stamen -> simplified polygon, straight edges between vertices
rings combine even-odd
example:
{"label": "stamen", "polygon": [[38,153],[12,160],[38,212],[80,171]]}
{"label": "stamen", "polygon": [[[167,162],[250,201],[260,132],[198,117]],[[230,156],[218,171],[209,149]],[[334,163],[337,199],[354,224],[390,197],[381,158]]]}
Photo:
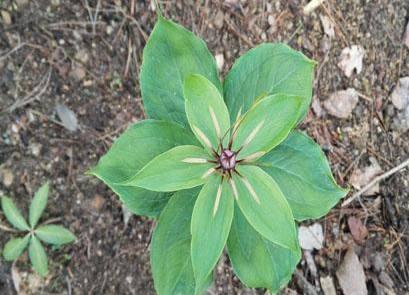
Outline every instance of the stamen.
{"label": "stamen", "polygon": [[264,151],[261,151],[251,154],[243,159],[241,159],[245,162],[252,162],[252,161],[257,159],[261,157],[266,154]]}
{"label": "stamen", "polygon": [[215,168],[211,168],[205,172],[202,176],[201,178],[204,179],[206,178],[216,171],[216,170]]}
{"label": "stamen", "polygon": [[248,190],[255,201],[259,204],[260,204],[260,200],[253,188],[249,181],[245,178],[243,176],[242,180]]}
{"label": "stamen", "polygon": [[246,139],[243,145],[244,146],[248,145],[255,137],[258,132],[259,132],[263,125],[265,121],[264,119],[263,121],[258,124],[256,128],[252,131]]}
{"label": "stamen", "polygon": [[192,126],[194,130],[203,142],[209,149],[213,150],[212,145],[210,141],[202,131],[194,125],[192,125]]}
{"label": "stamen", "polygon": [[233,179],[231,178],[230,177],[229,182],[233,191],[234,198],[237,200],[238,200],[238,193],[236,185]]}
{"label": "stamen", "polygon": [[216,197],[213,210],[213,217],[215,216],[219,206],[222,190],[222,186],[223,185],[219,184]]}
{"label": "stamen", "polygon": [[213,109],[210,105],[209,107],[209,110],[213,123],[216,133],[217,136],[220,140],[221,136],[221,132],[220,127],[215,114]]}
{"label": "stamen", "polygon": [[207,159],[201,158],[186,158],[182,160],[182,162],[194,164],[198,164],[207,163],[208,161]]}

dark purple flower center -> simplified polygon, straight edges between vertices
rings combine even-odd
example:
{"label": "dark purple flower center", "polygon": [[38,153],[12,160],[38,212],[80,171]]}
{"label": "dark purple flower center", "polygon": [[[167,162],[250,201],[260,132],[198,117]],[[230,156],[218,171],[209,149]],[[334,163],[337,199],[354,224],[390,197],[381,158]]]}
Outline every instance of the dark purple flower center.
{"label": "dark purple flower center", "polygon": [[224,170],[231,170],[235,168],[236,164],[236,153],[230,150],[226,149],[222,151],[222,152],[219,159],[220,163],[220,165],[223,169]]}

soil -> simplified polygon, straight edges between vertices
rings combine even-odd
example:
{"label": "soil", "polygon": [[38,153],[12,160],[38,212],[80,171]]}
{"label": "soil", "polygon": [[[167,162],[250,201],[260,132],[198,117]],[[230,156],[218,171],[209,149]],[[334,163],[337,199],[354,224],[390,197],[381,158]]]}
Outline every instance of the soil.
{"label": "soil", "polygon": [[[63,0],[2,0],[0,6],[2,12],[0,22],[0,192],[11,197],[25,213],[36,189],[47,180],[51,181],[52,189],[44,220],[56,218],[78,236],[77,242],[57,250],[49,248],[50,274],[42,281],[31,271],[26,253],[13,265],[0,258],[0,294],[16,294],[13,284],[17,275],[22,281],[20,292],[24,294],[154,294],[149,262],[149,244],[154,221],[134,215],[126,221],[120,201],[105,185],[85,174],[109,148],[115,138],[130,124],[144,118],[138,81],[142,51],[156,19],[151,2],[140,0],[85,1]],[[237,0],[175,1],[163,1],[163,14],[192,30],[206,41],[212,53],[225,57],[221,72],[224,76],[236,58],[255,45],[264,42],[284,42],[318,61],[314,91],[315,111],[311,111],[300,127],[312,136],[323,148],[329,158],[334,174],[340,184],[347,186],[354,169],[368,167],[371,158],[376,159],[384,172],[403,162],[409,155],[409,134],[395,127],[394,122],[397,111],[392,105],[389,96],[399,78],[409,75],[409,52],[402,40],[409,14],[409,2],[405,0],[343,1],[329,0],[308,15],[302,13],[306,0],[275,1]],[[381,182],[380,191],[344,208],[339,205],[319,221],[324,227],[324,249],[305,254],[296,274],[284,292],[288,294],[321,294],[320,279],[329,275],[334,281],[337,294],[343,294],[335,274],[347,249],[353,245],[364,267],[370,294],[382,294],[380,285],[397,294],[409,293],[408,246],[409,204],[409,173],[406,169]],[[362,95],[348,120],[336,118],[317,108],[332,92],[353,87]],[[264,290],[246,289],[234,275],[227,258],[223,257],[217,269],[216,281],[209,294],[263,294]],[[337,65],[342,49],[351,45],[361,45],[365,50],[363,70],[347,78]],[[80,128],[71,132],[61,124],[54,108],[60,103],[72,110],[77,118]],[[360,218],[369,233],[360,243],[354,242],[348,222],[350,216]],[[325,36],[319,16],[327,16],[335,22],[335,37],[331,40]],[[0,230],[1,247],[12,235],[9,231]],[[0,224],[7,225],[4,215],[0,212]],[[313,259],[314,270],[307,258],[310,253]]]}

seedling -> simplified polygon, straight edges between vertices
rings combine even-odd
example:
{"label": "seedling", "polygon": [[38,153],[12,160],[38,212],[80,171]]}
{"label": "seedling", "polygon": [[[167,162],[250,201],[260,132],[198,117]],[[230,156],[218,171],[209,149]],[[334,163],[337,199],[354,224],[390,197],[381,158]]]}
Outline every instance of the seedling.
{"label": "seedling", "polygon": [[36,272],[43,277],[47,275],[48,271],[48,260],[44,249],[40,241],[56,246],[60,246],[74,241],[75,237],[70,231],[61,226],[49,224],[46,224],[37,226],[39,220],[47,204],[49,189],[48,183],[46,183],[36,192],[29,208],[29,222],[26,221],[11,199],[5,196],[1,197],[1,203],[3,212],[7,220],[20,232],[26,235],[21,238],[11,238],[5,245],[3,251],[3,256],[6,261],[13,261],[19,258],[24,251],[28,247],[29,256],[33,267]]}
{"label": "seedling", "polygon": [[297,236],[296,221],[318,218],[326,214],[347,192],[336,184],[325,156],[318,145],[304,133],[294,129],[306,114],[311,101],[313,73],[315,62],[284,44],[261,44],[238,59],[222,83],[219,79],[214,59],[203,41],[181,26],[160,16],[144,49],[140,83],[145,110],[149,119],[136,123],[117,139],[109,151],[91,172],[107,184],[133,213],[158,218],[151,246],[151,260],[154,282],[158,294],[202,294],[212,281],[212,273],[226,245],[228,254],[234,270],[242,282],[249,287],[263,287],[275,292],[287,284],[301,256]]}

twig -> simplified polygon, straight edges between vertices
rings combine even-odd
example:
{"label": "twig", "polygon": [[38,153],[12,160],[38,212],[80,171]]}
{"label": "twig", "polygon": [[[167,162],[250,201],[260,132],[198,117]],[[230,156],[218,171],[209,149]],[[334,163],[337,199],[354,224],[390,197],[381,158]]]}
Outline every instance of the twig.
{"label": "twig", "polygon": [[0,229],[4,231],[11,232],[16,232],[14,233],[18,232],[18,231],[8,227],[1,224],[0,225]]}
{"label": "twig", "polygon": [[255,47],[254,46],[253,42],[252,42],[239,32],[234,26],[228,19],[225,19],[227,25],[230,31],[234,34],[245,43],[249,46],[251,47]]}
{"label": "twig", "polygon": [[0,56],[0,61],[5,60],[8,56],[17,51],[21,48],[27,45],[28,44],[24,42],[22,43],[21,43],[6,53],[4,55]]}
{"label": "twig", "polygon": [[14,110],[32,102],[40,97],[46,90],[48,86],[50,80],[51,74],[51,69],[49,69],[48,73],[47,73],[36,87],[27,95],[22,99],[17,100],[16,102],[11,105],[8,109],[9,112],[13,112]]}
{"label": "twig", "polygon": [[362,194],[368,190],[374,185],[378,182],[389,177],[390,176],[408,166],[409,166],[409,157],[407,160],[403,162],[399,165],[395,167],[383,174],[379,176],[374,179],[368,184],[361,189],[351,197],[346,200],[342,203],[342,207],[344,207],[351,203],[351,202],[357,198]]}

